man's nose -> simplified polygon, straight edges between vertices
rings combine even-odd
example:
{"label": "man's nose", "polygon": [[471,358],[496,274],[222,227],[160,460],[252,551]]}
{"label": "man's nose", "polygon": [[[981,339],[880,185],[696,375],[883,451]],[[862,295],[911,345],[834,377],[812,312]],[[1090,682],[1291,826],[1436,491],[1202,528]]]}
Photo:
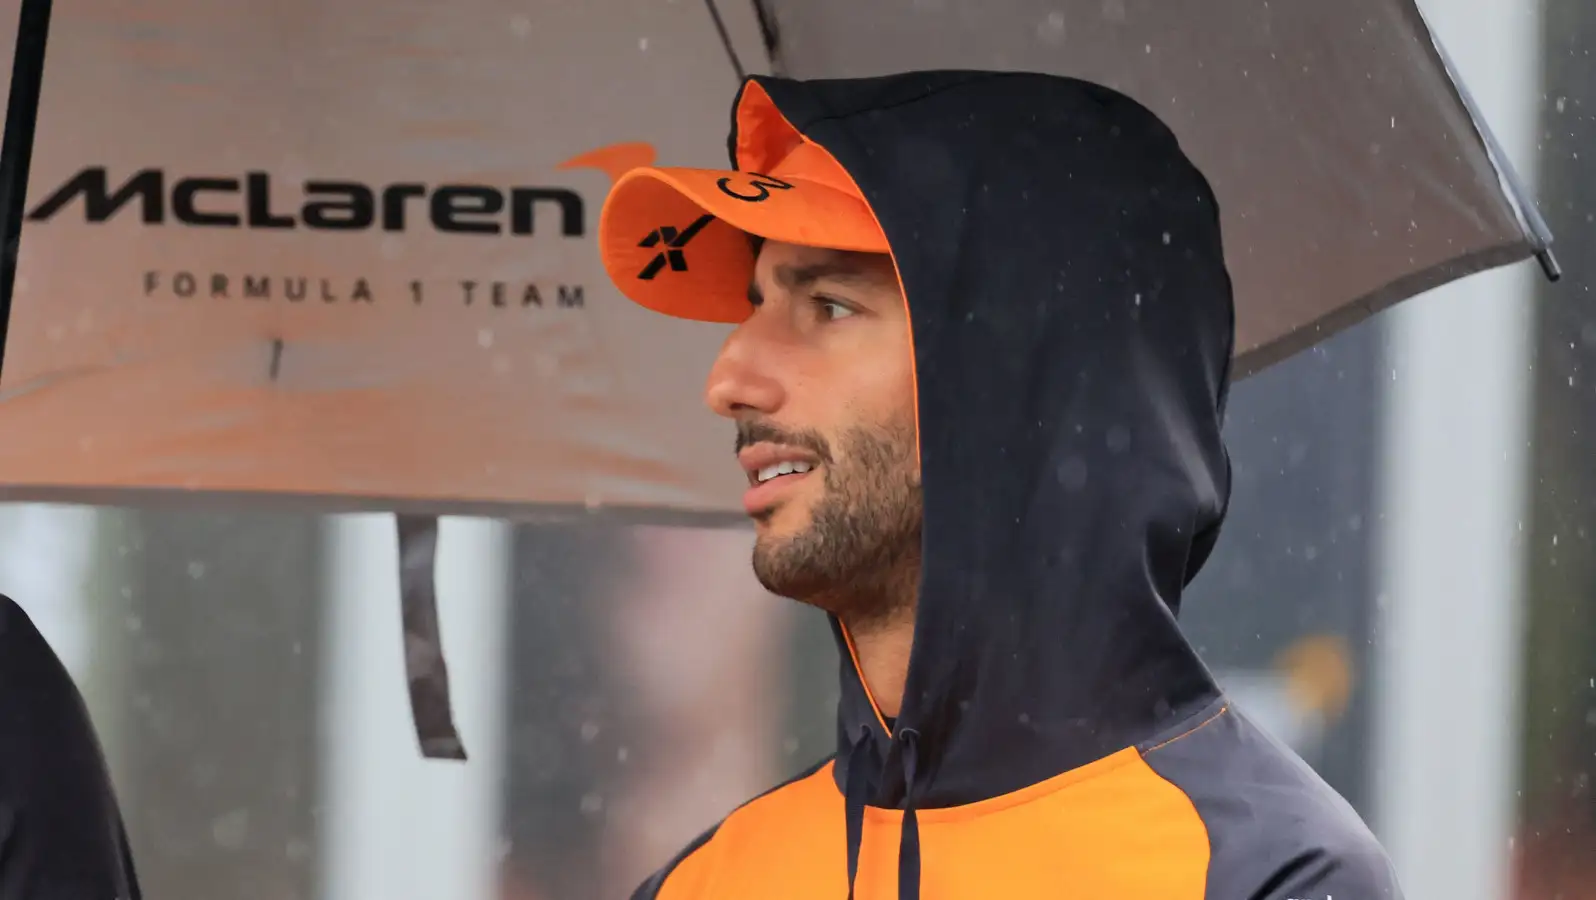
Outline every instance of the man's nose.
{"label": "man's nose", "polygon": [[706,386],[706,403],[716,414],[729,418],[738,418],[754,413],[769,415],[778,411],[785,399],[785,394],[773,365],[780,354],[775,347],[760,348],[763,343],[751,321],[742,324],[727,338],[711,369]]}

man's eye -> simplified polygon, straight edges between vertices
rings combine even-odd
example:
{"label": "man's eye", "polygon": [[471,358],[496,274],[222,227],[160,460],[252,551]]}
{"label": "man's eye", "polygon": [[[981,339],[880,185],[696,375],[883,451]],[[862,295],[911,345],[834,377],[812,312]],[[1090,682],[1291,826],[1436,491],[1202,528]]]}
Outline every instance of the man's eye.
{"label": "man's eye", "polygon": [[853,309],[837,301],[824,298],[817,298],[816,302],[820,309],[824,319],[832,321],[849,317],[856,314]]}

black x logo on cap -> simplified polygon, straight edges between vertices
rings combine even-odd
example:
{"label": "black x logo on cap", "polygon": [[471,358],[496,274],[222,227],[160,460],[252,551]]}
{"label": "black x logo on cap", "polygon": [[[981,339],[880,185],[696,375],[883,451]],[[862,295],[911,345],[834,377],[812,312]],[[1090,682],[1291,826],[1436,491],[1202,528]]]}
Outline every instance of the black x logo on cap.
{"label": "black x logo on cap", "polygon": [[663,245],[664,249],[655,255],[637,277],[641,280],[652,280],[669,266],[670,271],[683,272],[688,270],[683,248],[715,218],[706,214],[684,229],[679,230],[673,226],[662,226],[647,235],[637,246],[644,248],[653,248]]}

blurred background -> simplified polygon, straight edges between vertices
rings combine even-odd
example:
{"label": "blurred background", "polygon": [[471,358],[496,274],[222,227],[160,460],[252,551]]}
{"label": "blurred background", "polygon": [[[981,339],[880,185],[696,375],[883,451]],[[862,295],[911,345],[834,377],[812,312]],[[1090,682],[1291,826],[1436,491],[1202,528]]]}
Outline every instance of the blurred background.
{"label": "blurred background", "polygon": [[[392,516],[12,504],[0,507],[0,589],[31,613],[80,683],[106,745],[147,897],[258,900],[578,900],[625,897],[639,881],[736,804],[832,751],[836,655],[822,618],[764,594],[747,571],[751,536],[743,530],[618,524],[597,515],[528,523],[457,517],[443,521],[437,575],[443,631],[468,765],[420,759],[405,694]],[[1232,511],[1217,551],[1183,606],[1187,631],[1243,707],[1295,748],[1359,809],[1391,850],[1409,897],[1478,900],[1596,899],[1596,345],[1596,312],[1584,250],[1596,240],[1596,7],[1585,0],[1428,0],[1421,4],[1558,237],[1568,275],[1549,286],[1526,264],[1433,291],[1237,385],[1227,425],[1236,478]]]}

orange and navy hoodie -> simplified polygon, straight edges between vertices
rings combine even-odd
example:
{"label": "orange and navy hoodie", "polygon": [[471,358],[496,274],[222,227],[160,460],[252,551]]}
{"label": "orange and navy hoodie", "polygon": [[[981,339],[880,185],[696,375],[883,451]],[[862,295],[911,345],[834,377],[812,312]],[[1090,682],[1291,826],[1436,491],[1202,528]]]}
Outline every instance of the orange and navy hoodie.
{"label": "orange and navy hoodie", "polygon": [[1232,353],[1233,311],[1215,196],[1164,125],[1141,105],[1109,89],[1069,79],[1025,74],[934,72],[855,80],[750,79],[794,129],[829,152],[851,176],[886,234],[908,304],[913,337],[924,504],[922,578],[906,689],[896,721],[883,720],[859,674],[843,626],[833,623],[842,664],[836,755],[734,811],[638,888],[636,900],[982,900],[1201,900],[1391,900],[1401,895],[1387,857],[1353,809],[1300,760],[1231,704],[1176,625],[1182,591],[1211,552],[1226,508],[1231,471],[1220,434]]}

